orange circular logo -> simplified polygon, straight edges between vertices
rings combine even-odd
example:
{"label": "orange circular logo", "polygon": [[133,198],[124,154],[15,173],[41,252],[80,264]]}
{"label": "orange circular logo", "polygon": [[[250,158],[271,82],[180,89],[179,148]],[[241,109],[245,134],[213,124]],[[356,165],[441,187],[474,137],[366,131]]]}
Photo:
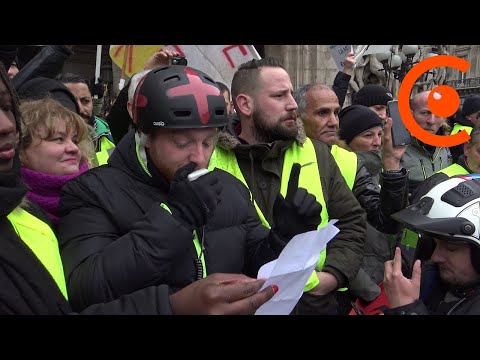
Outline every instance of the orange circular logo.
{"label": "orange circular logo", "polygon": [[[466,72],[470,66],[469,62],[454,56],[446,55],[438,55],[440,56],[431,57],[422,61],[417,64],[407,73],[400,86],[398,96],[398,100],[399,110],[402,120],[407,128],[415,138],[427,144],[438,147],[449,147],[458,145],[468,141],[470,137],[467,132],[463,130],[454,135],[443,136],[432,134],[423,129],[415,120],[411,112],[409,101],[411,91],[417,79],[426,72],[436,67],[448,66]],[[441,85],[432,89],[428,99],[428,105],[432,113],[439,117],[445,118],[454,114],[460,105],[460,99],[456,90],[449,86],[445,85]],[[441,94],[437,99],[438,93]]]}

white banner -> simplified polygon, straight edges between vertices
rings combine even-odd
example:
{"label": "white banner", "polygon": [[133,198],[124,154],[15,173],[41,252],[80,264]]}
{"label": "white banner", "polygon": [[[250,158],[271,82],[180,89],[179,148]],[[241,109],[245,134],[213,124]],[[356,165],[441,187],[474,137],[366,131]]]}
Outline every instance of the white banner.
{"label": "white banner", "polygon": [[111,45],[109,50],[112,60],[122,71],[122,75],[124,74],[130,77],[141,70],[146,62],[155,52],[159,51],[163,48],[176,51],[182,56],[186,57],[189,66],[200,70],[211,76],[214,80],[222,82],[230,88],[232,79],[235,72],[239,65],[252,59],[261,59],[253,45]]}
{"label": "white banner", "polygon": [[353,47],[352,45],[328,45],[328,47],[333,59],[335,62],[339,71],[343,71],[345,58],[348,53],[352,51]]}
{"label": "white banner", "polygon": [[365,55],[376,54],[384,52],[391,50],[391,49],[393,45],[357,45],[355,48],[355,60],[358,61],[361,57]]}
{"label": "white banner", "polygon": [[253,45],[169,45],[165,47],[170,50],[174,50],[179,52],[186,57],[189,66],[195,68],[204,72],[215,80],[222,82],[230,88],[233,76],[239,65],[253,59],[261,59]]}

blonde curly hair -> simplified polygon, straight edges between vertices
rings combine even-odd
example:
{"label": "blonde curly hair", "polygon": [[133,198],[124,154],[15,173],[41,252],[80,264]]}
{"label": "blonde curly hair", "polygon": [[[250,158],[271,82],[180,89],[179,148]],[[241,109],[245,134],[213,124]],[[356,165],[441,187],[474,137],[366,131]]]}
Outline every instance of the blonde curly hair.
{"label": "blonde curly hair", "polygon": [[[20,160],[24,163],[25,151],[32,143],[36,138],[45,139],[51,137],[55,132],[60,122],[65,122],[66,129],[67,133],[76,132],[78,142],[77,145],[81,152],[81,162],[88,162],[89,168],[92,166],[94,154],[94,147],[92,137],[93,130],[91,126],[87,125],[81,116],[71,111],[52,98],[46,98],[38,100],[25,101],[20,104],[20,112],[22,116],[22,132],[20,146]],[[46,128],[46,136],[42,137],[40,131]]]}

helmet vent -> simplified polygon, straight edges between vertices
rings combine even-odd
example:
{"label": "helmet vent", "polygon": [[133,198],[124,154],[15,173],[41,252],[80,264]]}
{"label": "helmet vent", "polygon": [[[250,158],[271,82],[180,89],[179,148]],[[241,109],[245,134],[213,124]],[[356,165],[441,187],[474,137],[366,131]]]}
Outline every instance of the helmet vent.
{"label": "helmet vent", "polygon": [[473,200],[478,197],[477,192],[472,189],[473,183],[468,181],[468,185],[464,184],[467,182],[463,182],[451,189],[446,192],[441,196],[441,200],[451,205],[456,207],[460,207]]}
{"label": "helmet vent", "polygon": [[182,111],[174,111],[174,115],[177,117],[190,117],[191,115],[191,111],[184,110]]}
{"label": "helmet vent", "polygon": [[180,78],[178,75],[174,75],[167,77],[163,80],[164,82],[165,83],[169,83],[173,81],[177,82],[178,80],[179,82]]}
{"label": "helmet vent", "polygon": [[472,195],[473,193],[473,191],[462,183],[463,184],[459,184],[455,189],[456,190],[460,193],[465,197],[468,197]]}

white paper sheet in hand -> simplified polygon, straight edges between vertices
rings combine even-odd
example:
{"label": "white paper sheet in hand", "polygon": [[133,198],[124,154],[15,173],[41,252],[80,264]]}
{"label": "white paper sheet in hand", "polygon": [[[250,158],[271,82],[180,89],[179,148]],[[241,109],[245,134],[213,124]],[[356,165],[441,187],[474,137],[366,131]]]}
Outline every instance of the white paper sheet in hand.
{"label": "white paper sheet in hand", "polygon": [[326,227],[319,230],[309,232],[297,235],[288,243],[281,253],[278,259],[268,263],[260,268],[257,278],[267,278],[262,290],[268,286],[274,285],[278,285],[278,292],[269,301],[264,304],[256,311],[255,315],[289,315],[303,293],[303,290],[317,263],[321,252],[326,246],[329,241],[339,232],[339,229],[333,225],[337,220],[331,220]]}

